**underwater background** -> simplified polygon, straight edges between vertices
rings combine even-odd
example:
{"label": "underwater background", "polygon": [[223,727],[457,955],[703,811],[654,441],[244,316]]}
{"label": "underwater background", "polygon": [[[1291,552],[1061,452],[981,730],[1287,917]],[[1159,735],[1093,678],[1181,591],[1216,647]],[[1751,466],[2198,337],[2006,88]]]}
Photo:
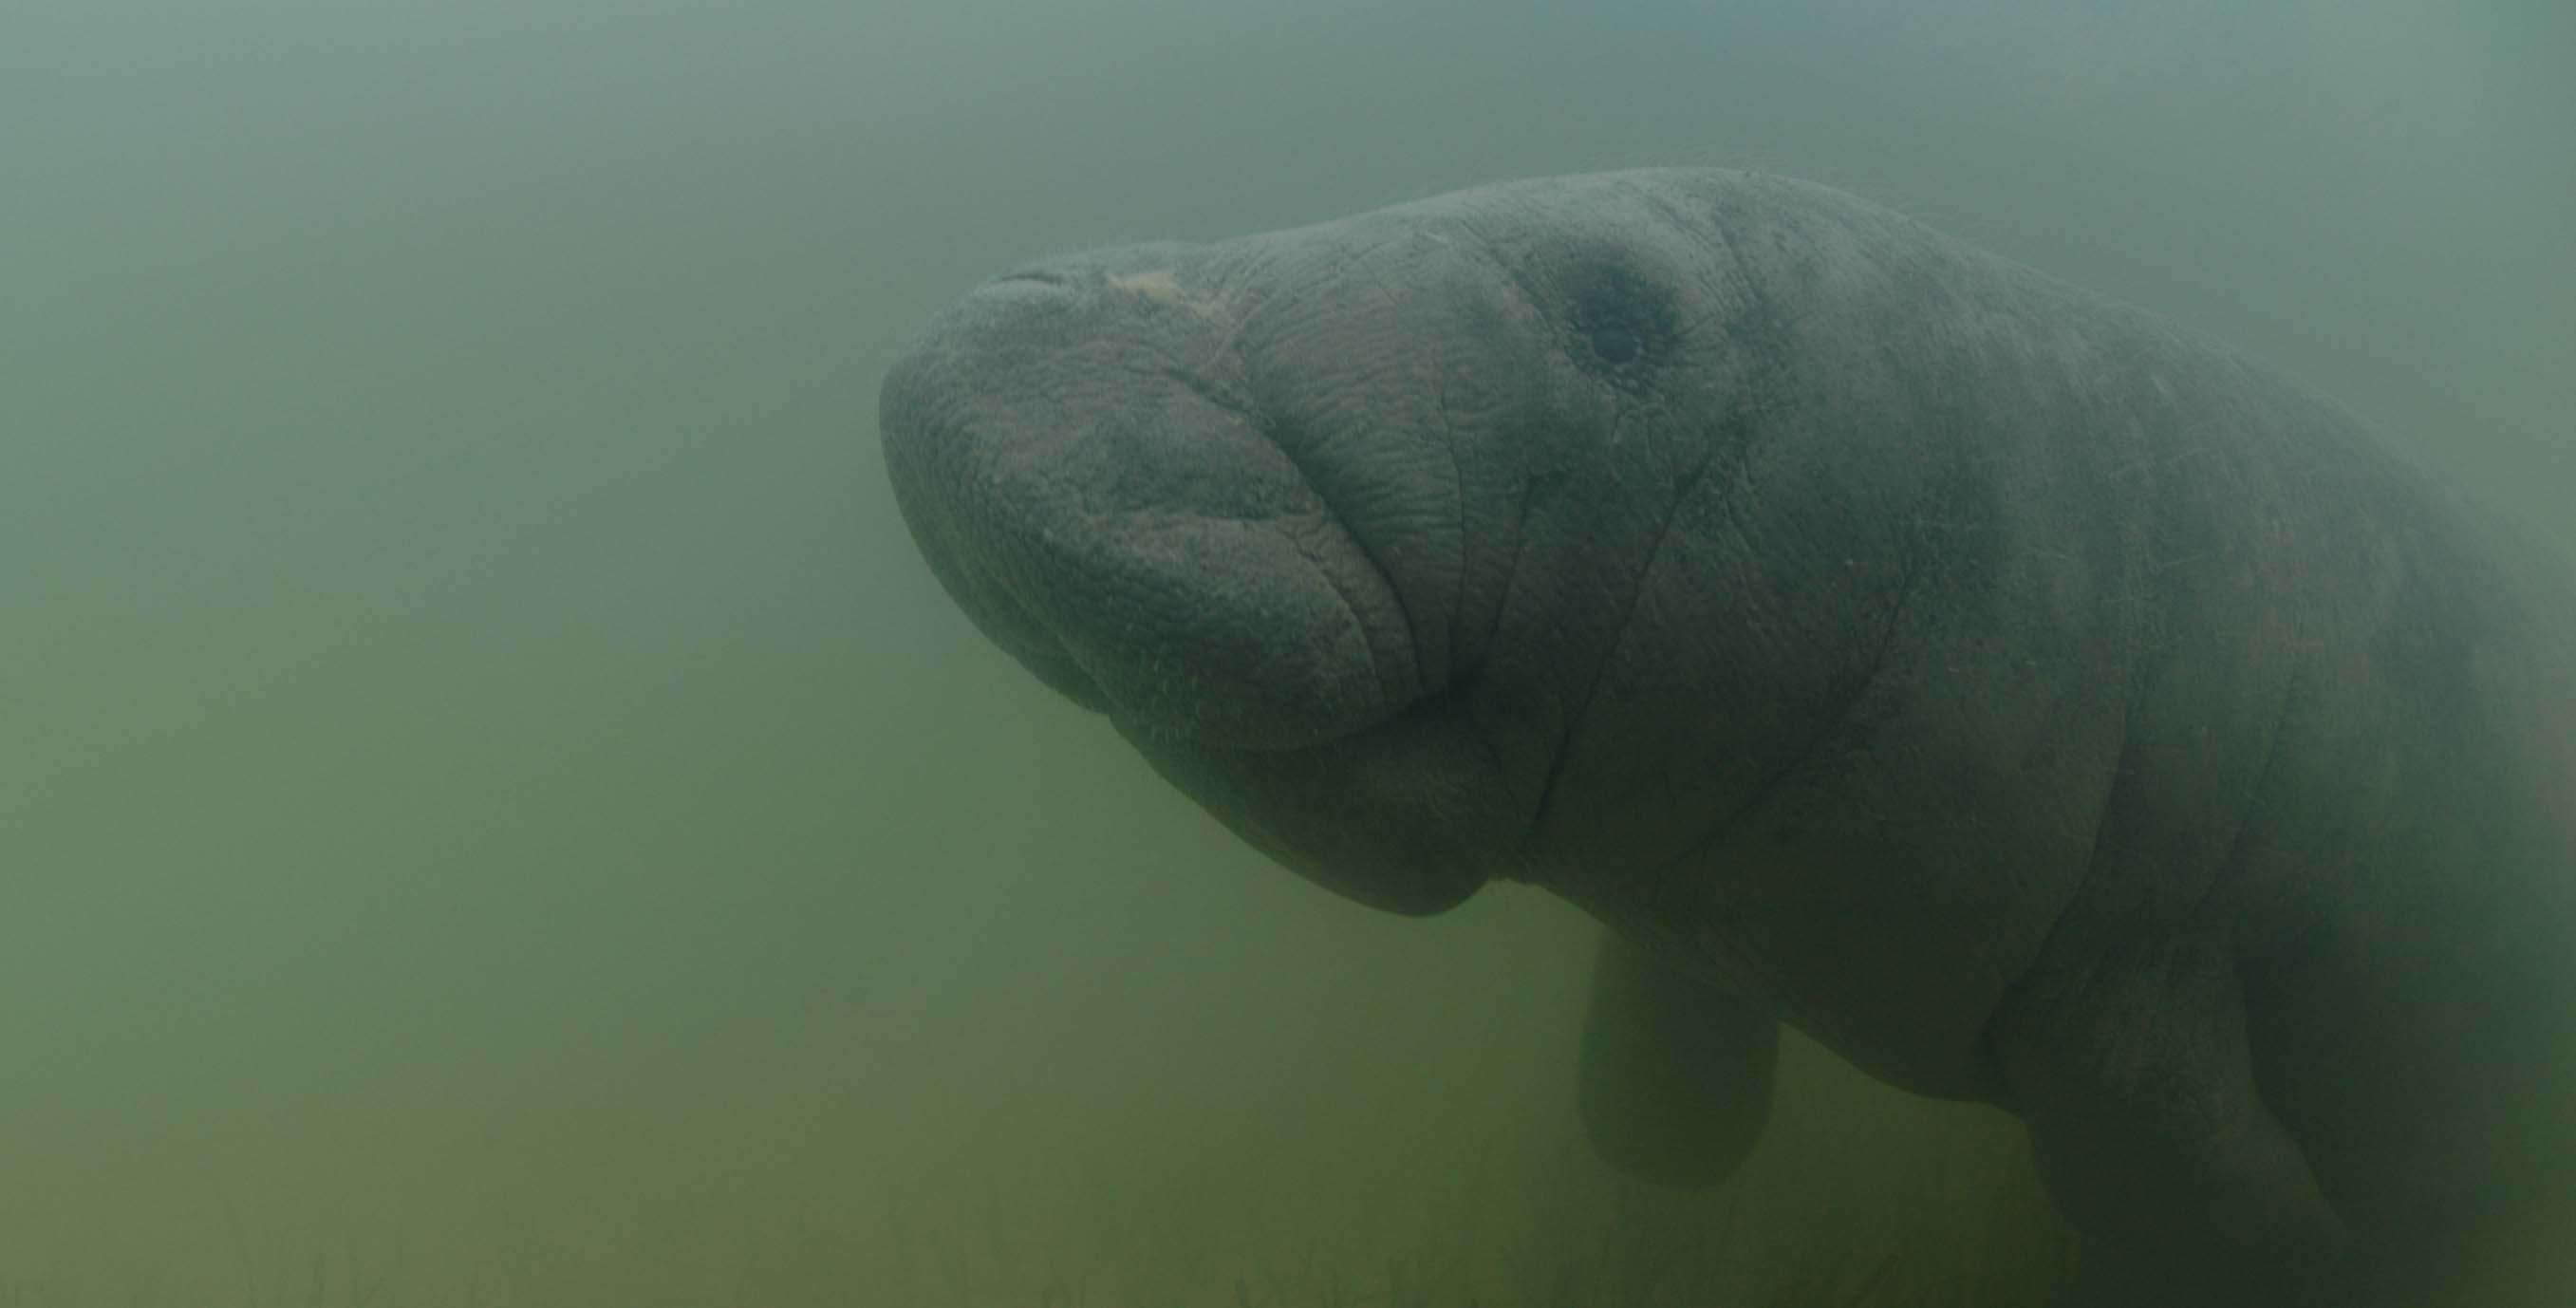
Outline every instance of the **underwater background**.
{"label": "underwater background", "polygon": [[2576,18],[2560,1],[1527,3],[1523,0],[454,1],[360,5],[23,0],[0,9],[0,1305],[290,1306],[1928,1304],[1969,1285],[2028,1186],[2000,1115],[1907,1100],[1794,1047],[1772,1136],[1739,1182],[1686,1199],[1623,1183],[1582,1151],[1572,1070],[1592,934],[1569,908],[1510,886],[1429,922],[1372,915],[1267,866],[974,633],[919,561],[892,507],[874,431],[877,380],[933,310],[1010,262],[1107,241],[1225,238],[1512,177],[1655,164],[1750,166],[1842,185],[2024,263],[2214,332],[2336,396],[2450,476],[2576,540]]}

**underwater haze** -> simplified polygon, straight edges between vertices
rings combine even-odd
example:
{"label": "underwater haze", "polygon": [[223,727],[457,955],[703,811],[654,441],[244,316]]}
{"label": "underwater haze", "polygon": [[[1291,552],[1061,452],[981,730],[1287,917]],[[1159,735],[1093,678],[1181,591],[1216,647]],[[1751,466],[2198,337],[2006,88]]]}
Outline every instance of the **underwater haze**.
{"label": "underwater haze", "polygon": [[1745,166],[1839,185],[2055,276],[2202,327],[2335,396],[2451,478],[2576,537],[2576,14],[2560,0],[1619,3],[1092,0],[86,4],[37,0],[0,13],[0,965],[0,1305],[623,1307],[1968,1304],[2034,1194],[2001,1114],[1907,1099],[1796,1045],[1772,1132],[1738,1181],[1688,1197],[1626,1183],[1584,1151],[1573,1064],[1593,933],[1571,908],[1508,885],[1428,921],[1372,914],[1269,866],[976,633],[923,564],[895,511],[875,430],[878,381],[935,310],[1013,262],[1113,241],[1223,239],[1510,178],[1665,163]]}

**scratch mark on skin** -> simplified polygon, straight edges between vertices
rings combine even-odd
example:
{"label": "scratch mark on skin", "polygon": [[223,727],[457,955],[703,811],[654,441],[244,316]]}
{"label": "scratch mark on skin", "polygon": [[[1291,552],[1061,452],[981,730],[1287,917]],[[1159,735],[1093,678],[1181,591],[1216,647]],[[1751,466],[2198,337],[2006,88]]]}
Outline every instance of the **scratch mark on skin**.
{"label": "scratch mark on skin", "polygon": [[[1841,738],[1877,689],[1906,622],[1924,564],[1920,554],[1909,552],[1886,616],[1866,660],[1853,679],[1850,692],[1821,721],[1821,725],[1797,756],[1786,761],[1694,845],[1667,868],[1680,869],[1718,844],[1789,783],[1821,758],[1826,747]],[[1746,532],[1735,496],[1730,495],[1723,503],[1729,528],[1749,551],[1751,536]]]}
{"label": "scratch mark on skin", "polygon": [[1535,843],[1544,829],[1563,774],[1599,692],[1626,641],[1637,610],[1684,509],[1717,459],[1719,451],[1713,448],[1687,474],[1676,491],[1622,601],[1615,634],[1595,666],[1582,695],[1567,722],[1532,812],[1523,845]]}
{"label": "scratch mark on skin", "polygon": [[[1468,557],[1468,506],[1463,465],[1459,453],[1460,440],[1457,425],[1449,406],[1445,374],[1436,367],[1432,373],[1433,401],[1452,475],[1451,519],[1457,524],[1454,539],[1455,575],[1448,604],[1442,668],[1437,672],[1436,683],[1445,689],[1457,677],[1461,659],[1459,623],[1463,615],[1471,563]],[[1435,682],[1426,669],[1426,682]]]}

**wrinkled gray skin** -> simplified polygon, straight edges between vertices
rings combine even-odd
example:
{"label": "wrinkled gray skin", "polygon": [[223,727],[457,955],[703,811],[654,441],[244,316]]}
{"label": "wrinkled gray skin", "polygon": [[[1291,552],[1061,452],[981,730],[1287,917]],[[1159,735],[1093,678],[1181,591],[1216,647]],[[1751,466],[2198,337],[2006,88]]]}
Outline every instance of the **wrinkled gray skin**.
{"label": "wrinkled gray skin", "polygon": [[944,313],[883,384],[882,439],[903,513],[939,577],[983,631],[1054,688],[1105,715],[1162,774],[1275,860],[1353,899],[1407,914],[1445,910],[1494,877],[1543,885],[1607,924],[1582,1081],[1592,1134],[1613,1160],[1667,1181],[1710,1181],[1740,1161],[1766,1116],[1780,1021],[1898,1088],[2001,1105],[2025,1122],[2044,1187],[2075,1224],[2178,1275],[2263,1298],[2457,1268],[2565,1183],[2576,1133],[2576,584],[2556,551],[2465,510],[2382,452],[2344,412],[2205,338],[1954,243],[1902,217],[1810,184],[1718,171],[1648,171],[1505,184],[1224,244],[1150,244],[1055,259],[996,278]]}

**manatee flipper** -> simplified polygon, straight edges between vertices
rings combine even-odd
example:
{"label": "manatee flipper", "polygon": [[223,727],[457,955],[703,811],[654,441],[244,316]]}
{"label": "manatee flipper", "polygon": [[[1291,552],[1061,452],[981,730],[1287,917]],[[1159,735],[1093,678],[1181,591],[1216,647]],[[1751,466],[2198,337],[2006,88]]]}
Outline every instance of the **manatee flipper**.
{"label": "manatee flipper", "polygon": [[2211,935],[2134,941],[2093,954],[2084,964],[2026,977],[1991,1028],[1994,1052],[2016,1110],[2027,1126],[2033,1160],[2051,1200],[2077,1224],[2118,1248],[2160,1255],[2155,1271],[2179,1284],[2257,1285],[2257,1303],[2316,1303],[2330,1269],[2341,1266],[2350,1242],[2343,1223],[2321,1191],[2300,1148],[2265,1104],[2254,1077],[2240,974],[2224,943]]}
{"label": "manatee flipper", "polygon": [[1590,1007],[1583,1039],[1579,1099],[1582,1118],[1595,1148],[1613,1165],[1644,1180],[1685,1187],[1711,1185],[1729,1176],[1750,1152],[1769,1115],[1779,1043],[1778,1022],[1736,996],[1680,975],[1613,935],[1606,935],[1595,966]]}

